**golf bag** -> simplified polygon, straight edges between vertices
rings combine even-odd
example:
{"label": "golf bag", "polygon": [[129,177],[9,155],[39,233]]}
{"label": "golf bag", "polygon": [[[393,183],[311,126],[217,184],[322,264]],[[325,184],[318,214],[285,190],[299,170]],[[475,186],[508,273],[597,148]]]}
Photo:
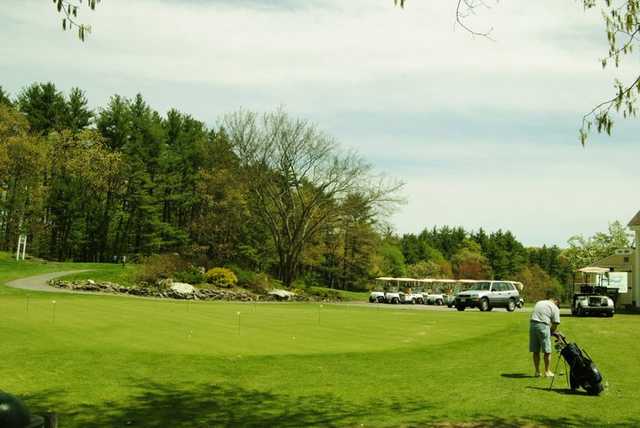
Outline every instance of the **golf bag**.
{"label": "golf bag", "polygon": [[603,379],[601,374],[594,362],[585,350],[580,348],[576,343],[569,343],[563,335],[558,333],[554,335],[556,338],[556,347],[559,351],[561,356],[569,366],[569,384],[572,391],[582,387],[589,395],[598,395],[603,391],[603,387],[602,383]]}

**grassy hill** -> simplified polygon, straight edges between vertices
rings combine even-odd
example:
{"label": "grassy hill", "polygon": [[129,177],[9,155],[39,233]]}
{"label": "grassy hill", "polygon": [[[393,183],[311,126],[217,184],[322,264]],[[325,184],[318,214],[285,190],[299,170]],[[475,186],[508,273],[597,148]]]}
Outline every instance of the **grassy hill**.
{"label": "grassy hill", "polygon": [[[547,391],[548,380],[526,377],[532,372],[527,347],[528,313],[432,311],[363,306],[304,304],[267,304],[171,301],[109,296],[30,293],[0,286],[0,389],[20,395],[32,409],[58,411],[63,427],[143,426],[148,427],[267,426],[411,426],[464,422],[506,427],[523,425],[534,426],[635,426],[640,424],[640,404],[636,397],[640,380],[635,374],[640,347],[635,334],[640,326],[640,316],[618,315],[612,319],[563,318],[562,331],[589,350],[608,380],[608,390],[600,397],[567,394],[565,377],[556,380],[555,391]],[[109,265],[83,265],[26,263],[18,264],[4,257],[0,262],[0,283],[16,277],[73,268],[110,269]]]}

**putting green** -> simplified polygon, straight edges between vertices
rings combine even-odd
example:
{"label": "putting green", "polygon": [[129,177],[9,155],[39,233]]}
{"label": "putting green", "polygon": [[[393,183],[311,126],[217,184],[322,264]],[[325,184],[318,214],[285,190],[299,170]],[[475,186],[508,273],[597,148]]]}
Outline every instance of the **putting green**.
{"label": "putting green", "polygon": [[[640,389],[637,367],[640,347],[636,338],[640,317],[620,314],[612,319],[563,318],[562,330],[591,352],[608,381],[608,390],[600,397],[567,394],[565,377],[558,377],[554,391],[547,391],[548,380],[525,377],[531,373],[527,343],[528,317],[527,313],[432,311],[310,304],[251,304],[167,301],[110,296],[66,295],[27,292],[0,287],[0,388],[21,396],[32,409],[58,411],[63,427],[147,426],[151,427],[244,426],[407,426],[465,422],[506,426],[533,425],[564,426],[640,425],[640,404],[635,396]],[[1,280],[29,273],[42,273],[42,266],[15,274],[15,265],[5,260],[0,267]],[[68,263],[57,270],[70,270]]]}

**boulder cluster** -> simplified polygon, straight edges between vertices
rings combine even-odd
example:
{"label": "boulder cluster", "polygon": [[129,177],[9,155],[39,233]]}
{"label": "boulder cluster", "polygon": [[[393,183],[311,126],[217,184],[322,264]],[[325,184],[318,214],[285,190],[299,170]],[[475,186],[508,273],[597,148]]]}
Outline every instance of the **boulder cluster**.
{"label": "boulder cluster", "polygon": [[125,294],[137,296],[186,300],[214,300],[237,301],[301,301],[318,300],[312,297],[293,293],[286,290],[272,290],[264,294],[257,294],[253,292],[241,289],[201,288],[186,283],[174,282],[169,279],[161,281],[155,285],[144,284],[133,286],[125,286],[115,283],[94,281],[90,279],[86,280],[68,281],[55,279],[48,282],[53,287],[76,291],[95,292],[118,294]]}

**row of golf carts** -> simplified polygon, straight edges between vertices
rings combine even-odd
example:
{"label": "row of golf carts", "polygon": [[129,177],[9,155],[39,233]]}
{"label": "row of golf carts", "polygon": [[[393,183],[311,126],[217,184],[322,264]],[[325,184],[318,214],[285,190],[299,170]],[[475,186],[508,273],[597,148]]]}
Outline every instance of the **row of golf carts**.
{"label": "row of golf carts", "polygon": [[[520,293],[524,289],[521,282],[500,280],[436,279],[426,278],[422,279],[381,277],[376,279],[375,291],[370,292],[369,303],[446,305],[462,311],[468,308],[477,308],[483,311],[490,311],[494,308],[505,308],[508,312],[525,305]],[[615,303],[617,299],[619,287],[610,287],[613,282],[614,274],[607,269],[590,267],[578,270],[583,274],[583,283],[577,283],[574,278],[574,289],[570,312],[575,316],[601,315],[612,317],[615,312]]]}
{"label": "row of golf carts", "polygon": [[512,281],[486,281],[463,279],[438,279],[426,278],[422,279],[410,278],[398,278],[382,277],[376,279],[376,291],[372,291],[369,298],[370,303],[446,305],[460,310],[476,307],[483,311],[490,310],[494,307],[503,307],[510,311],[522,306],[524,302],[519,293],[523,287],[521,283]]}

